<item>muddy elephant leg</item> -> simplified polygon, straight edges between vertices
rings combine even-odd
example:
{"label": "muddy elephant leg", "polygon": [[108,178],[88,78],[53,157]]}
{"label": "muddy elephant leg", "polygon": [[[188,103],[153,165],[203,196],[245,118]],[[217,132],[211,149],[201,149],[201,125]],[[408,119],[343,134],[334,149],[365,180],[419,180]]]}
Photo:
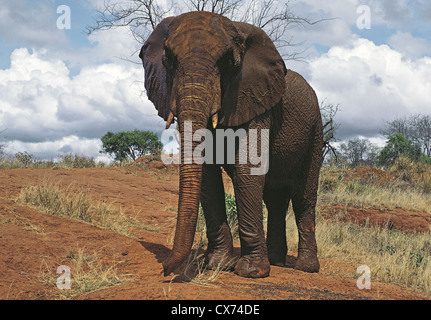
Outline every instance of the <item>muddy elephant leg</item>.
{"label": "muddy elephant leg", "polygon": [[235,273],[243,277],[258,278],[269,276],[270,266],[267,256],[267,251],[263,227],[262,201],[262,197],[264,181],[264,176],[257,176],[240,173],[241,169],[236,168],[237,172],[234,179],[235,196],[237,205],[238,221],[238,228],[241,245],[241,256],[235,267]]}
{"label": "muddy elephant leg", "polygon": [[314,142],[310,148],[311,156],[309,162],[305,164],[303,172],[307,174],[298,184],[295,189],[292,200],[293,209],[298,230],[299,239],[298,244],[298,256],[294,268],[300,270],[307,272],[319,272],[320,267],[317,255],[316,230],[316,218],[317,188],[318,190],[320,168],[322,161],[321,132],[320,125],[316,129]]}
{"label": "muddy elephant leg", "polygon": [[284,266],[287,253],[286,228],[286,215],[290,200],[287,187],[283,189],[265,189],[263,198],[268,211],[267,238],[268,259],[271,265]]}
{"label": "muddy elephant leg", "polygon": [[313,156],[308,167],[309,169],[306,178],[298,186],[292,200],[293,208],[299,236],[298,247],[298,257],[294,268],[300,270],[307,272],[318,272],[320,267],[317,255],[317,246],[315,234],[315,208],[317,201],[317,192],[321,158],[321,149],[319,145],[314,151]]}
{"label": "muddy elephant leg", "polygon": [[314,207],[302,199],[293,199],[293,208],[295,213],[295,217],[298,230],[299,239],[298,246],[298,257],[294,267],[296,269],[311,273],[319,271],[320,267],[317,255],[317,247],[315,235],[315,211]]}
{"label": "muddy elephant leg", "polygon": [[221,171],[220,167],[216,165],[203,164],[203,172],[201,198],[201,202],[203,209],[206,222],[207,231],[208,245],[205,255],[205,261],[211,269],[223,268],[230,269],[233,267],[233,243],[230,229],[227,221],[226,212],[224,190]]}
{"label": "muddy elephant leg", "polygon": [[[238,222],[238,228],[241,244],[241,256],[235,267],[235,273],[243,277],[260,278],[269,276],[270,269],[264,232],[263,227],[263,214],[262,209],[264,185],[269,161],[269,131],[272,122],[271,113],[268,112],[253,119],[248,125],[247,140],[248,163],[243,164],[240,159],[244,159],[244,149],[240,148],[244,140],[240,140],[240,146],[237,152],[234,168],[233,181],[237,206]],[[260,161],[251,160],[260,154]]]}

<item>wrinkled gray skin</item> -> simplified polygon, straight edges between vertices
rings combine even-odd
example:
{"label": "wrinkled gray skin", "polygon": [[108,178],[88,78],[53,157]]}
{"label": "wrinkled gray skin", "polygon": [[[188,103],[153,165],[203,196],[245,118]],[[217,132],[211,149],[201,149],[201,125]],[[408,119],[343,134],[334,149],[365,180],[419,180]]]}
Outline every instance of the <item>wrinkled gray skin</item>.
{"label": "wrinkled gray skin", "polygon": [[[160,116],[170,124],[175,115],[181,135],[181,156],[178,213],[176,230],[172,254],[163,264],[165,275],[174,272],[190,253],[195,233],[199,202],[202,203],[207,226],[208,246],[205,259],[211,268],[233,258],[232,236],[227,222],[221,166],[214,164],[199,164],[187,158],[188,153],[184,141],[185,121],[193,121],[192,134],[199,129],[240,129],[269,129],[269,171],[264,175],[250,175],[250,169],[254,167],[251,163],[239,164],[238,145],[236,149],[236,163],[222,166],[232,179],[237,203],[241,256],[232,265],[236,274],[246,277],[265,277],[269,275],[271,265],[284,265],[287,252],[285,224],[285,218],[288,205],[292,202],[299,234],[298,257],[294,268],[308,272],[318,272],[319,266],[315,236],[315,210],[318,182],[322,153],[322,123],[317,99],[314,91],[300,75],[285,68],[285,64],[270,39],[261,29],[245,23],[233,22],[219,15],[206,12],[191,12],[175,17],[167,18],[160,23],[143,46],[140,54],[145,70],[145,85],[149,99],[154,103]],[[267,239],[263,233],[262,200],[266,205],[269,213]],[[191,146],[193,150],[201,142],[194,142]]]}

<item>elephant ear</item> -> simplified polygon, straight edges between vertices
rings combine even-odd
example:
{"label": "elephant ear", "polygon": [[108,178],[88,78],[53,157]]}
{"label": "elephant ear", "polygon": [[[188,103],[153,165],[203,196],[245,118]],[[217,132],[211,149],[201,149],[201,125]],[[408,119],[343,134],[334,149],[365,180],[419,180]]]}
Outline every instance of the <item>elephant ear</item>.
{"label": "elephant ear", "polygon": [[148,98],[152,101],[158,111],[158,115],[166,121],[168,119],[170,112],[171,88],[171,82],[172,80],[163,63],[164,47],[165,41],[169,33],[169,27],[174,18],[175,17],[169,17],[161,21],[154,30],[143,46],[139,55],[143,62],[145,73],[145,86]]}
{"label": "elephant ear", "polygon": [[[286,69],[284,62],[273,43],[263,30],[255,26],[246,23],[238,22],[233,22],[234,28],[229,28],[229,34],[235,29],[238,34],[231,34],[234,44],[234,51],[239,50],[242,55],[241,61],[236,68],[223,68],[227,70],[222,70],[222,101],[220,123],[226,126],[237,126],[245,123],[257,116],[264,113],[278,103],[282,97],[286,87],[285,79]],[[241,39],[240,44],[238,39]]]}

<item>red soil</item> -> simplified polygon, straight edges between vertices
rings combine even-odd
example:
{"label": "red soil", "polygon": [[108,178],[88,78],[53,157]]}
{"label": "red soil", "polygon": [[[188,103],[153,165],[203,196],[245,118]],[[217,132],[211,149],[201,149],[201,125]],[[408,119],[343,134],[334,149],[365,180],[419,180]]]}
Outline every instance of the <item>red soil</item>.
{"label": "red soil", "polygon": [[[149,300],[180,299],[250,299],[254,300],[267,299],[428,299],[421,294],[396,285],[373,282],[371,290],[359,290],[356,285],[356,266],[351,263],[321,258],[321,271],[317,274],[309,274],[292,269],[296,253],[289,253],[286,267],[272,267],[270,277],[263,279],[245,279],[228,272],[222,272],[215,281],[203,286],[184,281],[181,277],[163,277],[161,263],[169,254],[176,221],[176,209],[178,198],[178,175],[176,171],[159,164],[143,168],[131,166],[123,168],[55,170],[51,169],[22,169],[0,170],[0,299],[57,299],[61,293],[55,285],[48,285],[38,281],[43,270],[50,270],[55,278],[58,265],[67,265],[70,261],[67,257],[69,252],[84,248],[90,253],[95,252],[108,265],[116,264],[118,273],[129,275],[129,281],[120,285],[77,296],[76,299],[145,299]],[[106,201],[122,208],[125,214],[133,216],[149,225],[158,227],[160,231],[133,230],[134,238],[121,235],[115,232],[72,219],[45,214],[16,202],[16,198],[24,186],[35,185],[44,181],[50,181],[65,189],[71,185],[88,191],[92,201]],[[390,214],[392,224],[409,229],[425,230],[430,221],[429,217],[421,214],[395,211]],[[351,217],[357,218],[358,222],[386,222],[388,214],[377,210],[349,210]],[[42,231],[34,233],[34,226]],[[330,210],[344,210],[344,208],[333,208]],[[237,253],[240,244],[236,244]]]}

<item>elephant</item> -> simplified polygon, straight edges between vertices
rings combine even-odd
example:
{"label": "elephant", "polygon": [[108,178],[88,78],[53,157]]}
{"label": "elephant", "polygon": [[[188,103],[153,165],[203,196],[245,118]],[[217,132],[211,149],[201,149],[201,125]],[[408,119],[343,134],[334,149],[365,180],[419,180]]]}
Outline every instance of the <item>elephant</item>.
{"label": "elephant", "polygon": [[[236,259],[231,268],[239,276],[253,278],[269,277],[271,265],[284,266],[287,254],[286,233],[286,212],[291,201],[298,230],[298,254],[294,268],[307,272],[319,272],[315,231],[315,211],[319,174],[322,161],[323,128],[319,105],[315,92],[302,76],[295,72],[287,69],[285,63],[274,44],[262,29],[244,22],[235,22],[219,14],[201,11],[195,11],[163,19],[156,27],[143,45],[139,55],[144,66],[144,83],[148,98],[152,101],[160,117],[166,121],[166,128],[176,121],[180,134],[180,149],[178,213],[173,247],[170,257],[163,262],[164,276],[175,272],[190,254],[195,235],[199,206],[201,202],[206,222],[208,243],[205,255],[205,261],[211,269],[224,261]],[[199,145],[197,141],[188,142],[186,136],[194,133],[203,128],[214,134],[216,130],[243,129],[248,137],[253,132],[267,132],[269,146],[267,171],[257,174],[250,174],[256,164],[249,160],[241,162],[241,150],[235,142],[233,162],[197,161],[191,156]],[[238,227],[241,249],[240,257],[234,257],[232,236],[227,221],[222,174],[223,170],[230,176],[234,188],[238,218]],[[263,201],[268,209],[267,234],[265,238],[262,208]],[[214,147],[214,157],[223,150]],[[246,147],[252,147],[250,138]]]}

